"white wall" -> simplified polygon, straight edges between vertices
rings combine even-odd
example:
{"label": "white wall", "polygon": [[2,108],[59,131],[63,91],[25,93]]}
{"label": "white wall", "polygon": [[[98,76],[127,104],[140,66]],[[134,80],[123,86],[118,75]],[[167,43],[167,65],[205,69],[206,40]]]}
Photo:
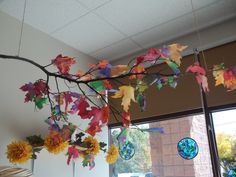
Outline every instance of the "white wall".
{"label": "white wall", "polygon": [[[0,140],[0,165],[10,165],[5,155],[7,145],[13,140],[17,140],[33,134],[46,134],[48,126],[43,121],[50,115],[49,108],[45,108],[39,111],[34,111],[34,105],[29,103],[25,104],[24,101],[24,93],[18,89],[25,83],[42,78],[46,79],[44,74],[38,69],[27,63],[11,60],[7,61],[0,59]],[[78,58],[78,64],[72,69],[75,73],[77,69],[86,70],[88,63],[92,63],[96,62],[94,59],[70,47],[27,25],[25,25],[23,35],[20,56],[30,58],[43,65],[50,63],[50,60],[54,58],[59,54],[67,55]],[[66,158],[63,154],[55,156],[47,153],[44,149],[39,156],[35,163],[35,177],[44,177],[48,176],[55,177],[66,177],[72,176],[72,166],[66,166]],[[0,12],[0,53],[4,54],[15,55],[17,54],[20,32],[20,22],[4,13]],[[105,162],[104,155],[102,152],[96,159],[96,168],[90,171],[86,168],[81,167],[81,163],[77,162],[77,176],[84,177],[104,177],[108,176],[108,166]],[[103,133],[98,136],[101,141],[107,142],[107,129],[105,129]],[[86,126],[77,118],[73,118],[76,123],[84,127]],[[24,165],[24,167],[30,168],[30,163]],[[54,82],[50,82],[52,87],[55,88]],[[58,83],[63,87],[63,82]]]}

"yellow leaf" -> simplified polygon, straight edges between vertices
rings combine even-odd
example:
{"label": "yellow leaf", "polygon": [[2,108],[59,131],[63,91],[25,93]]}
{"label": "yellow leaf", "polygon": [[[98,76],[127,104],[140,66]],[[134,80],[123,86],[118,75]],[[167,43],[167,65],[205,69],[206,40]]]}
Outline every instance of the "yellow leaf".
{"label": "yellow leaf", "polygon": [[121,106],[122,105],[125,112],[128,112],[131,100],[135,102],[134,93],[134,88],[131,86],[121,86],[120,88],[119,86],[119,91],[116,92],[114,96],[111,97],[114,98],[119,98],[123,97],[122,100]]}
{"label": "yellow leaf", "polygon": [[168,46],[169,48],[169,56],[171,60],[175,61],[175,63],[179,66],[180,66],[182,57],[181,54],[182,51],[188,47],[188,46],[183,45],[179,44],[172,44]]}
{"label": "yellow leaf", "polygon": [[[213,75],[215,79],[215,86],[217,86],[221,84],[225,85],[224,84],[224,70],[215,70],[214,72],[213,70]],[[215,67],[215,65],[213,69],[214,71]]]}

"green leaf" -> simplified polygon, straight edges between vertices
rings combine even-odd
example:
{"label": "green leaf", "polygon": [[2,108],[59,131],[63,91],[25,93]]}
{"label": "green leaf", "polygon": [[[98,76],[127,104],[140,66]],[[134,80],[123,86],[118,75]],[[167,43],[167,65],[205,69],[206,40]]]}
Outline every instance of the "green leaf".
{"label": "green leaf", "polygon": [[160,83],[159,83],[157,84],[156,85],[156,86],[158,89],[159,90],[164,86]]}
{"label": "green leaf", "polygon": [[105,90],[105,88],[103,84],[103,81],[92,81],[94,82],[90,82],[89,85],[95,89],[96,91],[100,92]]}
{"label": "green leaf", "polygon": [[148,87],[147,83],[142,81],[143,80],[139,81],[138,82],[136,87],[136,91],[137,89],[139,93],[143,93]]}
{"label": "green leaf", "polygon": [[40,98],[36,97],[34,100],[35,104],[38,109],[42,109],[45,103],[46,105],[48,101],[48,98]]}

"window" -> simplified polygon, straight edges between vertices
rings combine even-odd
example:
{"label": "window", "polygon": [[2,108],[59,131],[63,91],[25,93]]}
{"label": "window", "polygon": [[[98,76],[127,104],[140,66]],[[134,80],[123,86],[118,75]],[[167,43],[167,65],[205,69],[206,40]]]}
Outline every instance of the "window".
{"label": "window", "polygon": [[230,170],[236,168],[236,119],[235,117],[236,113],[236,109],[232,109],[234,110],[221,111],[212,113],[216,138],[216,140],[220,164],[221,173],[222,177],[227,177]]}
{"label": "window", "polygon": [[[117,163],[112,168],[112,176],[119,177],[174,177],[178,176],[185,177],[213,177],[212,170],[211,161],[206,129],[205,118],[202,114],[197,115],[185,116],[184,117],[168,120],[139,125],[138,127],[141,129],[154,128],[158,127],[164,129],[164,134],[143,132],[134,127],[129,131],[128,140],[134,145],[135,151],[135,155],[129,160],[118,159]],[[191,137],[198,143],[199,149],[198,155],[193,160],[185,160],[178,154],[177,145],[180,140],[186,137]],[[121,131],[119,128],[110,129],[113,143],[117,143],[117,137]]]}

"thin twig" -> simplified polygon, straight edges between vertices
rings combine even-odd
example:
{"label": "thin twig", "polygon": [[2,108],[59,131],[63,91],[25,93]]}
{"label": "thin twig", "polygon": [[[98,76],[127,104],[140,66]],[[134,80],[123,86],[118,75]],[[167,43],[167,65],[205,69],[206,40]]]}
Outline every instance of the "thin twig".
{"label": "thin twig", "polygon": [[83,90],[78,83],[77,85],[79,89],[86,98],[87,99],[94,105],[99,108],[101,107],[99,106],[90,99]]}

